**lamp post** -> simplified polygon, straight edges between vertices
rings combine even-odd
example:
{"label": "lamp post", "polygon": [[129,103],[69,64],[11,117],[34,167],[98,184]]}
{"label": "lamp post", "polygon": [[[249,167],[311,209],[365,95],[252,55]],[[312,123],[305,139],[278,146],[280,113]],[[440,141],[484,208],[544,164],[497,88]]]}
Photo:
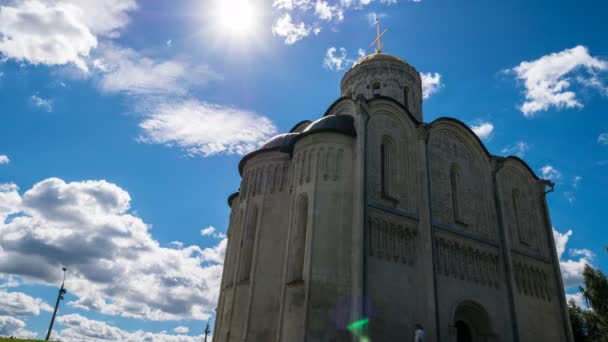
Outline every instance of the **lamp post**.
{"label": "lamp post", "polygon": [[52,317],[48,331],[45,340],[48,341],[50,337],[52,330],[54,322],[59,305],[60,301],[64,299],[64,295],[66,294],[67,290],[64,288],[66,272],[67,268],[63,266],[62,271],[63,269],[63,281],[59,290],[57,299],[56,303]]}
{"label": "lamp post", "polygon": [[206,327],[204,331],[205,335],[204,342],[207,342],[207,338],[209,333],[210,333],[209,321],[208,320]]}

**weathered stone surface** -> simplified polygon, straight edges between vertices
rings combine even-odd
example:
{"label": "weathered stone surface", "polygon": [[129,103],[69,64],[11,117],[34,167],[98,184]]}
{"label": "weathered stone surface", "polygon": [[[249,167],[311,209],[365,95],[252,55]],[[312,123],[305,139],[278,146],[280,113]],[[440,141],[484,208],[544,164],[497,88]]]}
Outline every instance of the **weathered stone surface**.
{"label": "weathered stone surface", "polygon": [[[214,341],[296,342],[301,341],[358,341],[363,334],[373,341],[411,341],[415,322],[425,325],[429,341],[457,341],[458,329],[468,329],[474,341],[572,341],[545,197],[545,181],[538,179],[520,159],[491,156],[469,127],[454,119],[442,118],[426,125],[422,121],[422,93],[419,73],[400,58],[382,53],[364,57],[344,76],[341,86],[343,96],[330,107],[322,120],[301,122],[291,133],[271,140],[259,150],[243,158],[240,167],[242,178],[239,192],[228,200],[232,210],[228,232],[228,241],[214,333]],[[348,324],[366,317],[370,322],[360,331],[348,331]]]}

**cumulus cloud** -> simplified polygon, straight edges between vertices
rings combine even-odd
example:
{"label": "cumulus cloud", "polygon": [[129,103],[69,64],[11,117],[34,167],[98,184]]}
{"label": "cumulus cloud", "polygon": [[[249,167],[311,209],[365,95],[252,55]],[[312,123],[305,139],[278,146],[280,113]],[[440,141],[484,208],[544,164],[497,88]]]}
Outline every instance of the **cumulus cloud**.
{"label": "cumulus cloud", "polygon": [[231,107],[212,104],[192,99],[162,102],[151,106],[140,126],[143,132],[139,138],[143,142],[182,147],[189,155],[209,156],[219,154],[244,154],[253,150],[262,142],[268,139],[276,133],[277,129],[271,120],[264,116],[251,112]]}
{"label": "cumulus cloud", "polygon": [[25,317],[35,315],[35,316],[39,315],[41,311],[46,311],[51,312],[52,308],[40,298],[34,298],[24,293],[18,292],[9,292],[0,290],[0,316]]}
{"label": "cumulus cloud", "polygon": [[477,125],[470,126],[472,130],[480,139],[485,140],[489,140],[491,137],[492,133],[494,129],[494,125],[492,123],[488,122],[484,122]]}
{"label": "cumulus cloud", "polygon": [[0,154],[0,165],[6,164],[10,163],[10,158],[6,155]]}
{"label": "cumulus cloud", "polygon": [[133,342],[148,341],[171,342],[193,342],[203,340],[202,336],[196,336],[182,335],[182,333],[177,331],[180,335],[171,335],[164,331],[157,333],[146,332],[141,330],[130,332],[108,324],[107,323],[87,318],[77,314],[71,314],[57,317],[57,323],[60,328],[52,336],[53,339],[70,342],[82,341],[99,342],[116,341]]}
{"label": "cumulus cloud", "polygon": [[508,71],[514,73],[518,79],[524,83],[525,89],[525,101],[520,107],[521,112],[527,117],[531,117],[540,111],[545,111],[552,107],[559,109],[566,108],[582,108],[583,104],[579,102],[572,87],[573,80],[577,82],[584,87],[593,87],[601,89],[604,94],[608,94],[608,90],[603,81],[603,73],[608,71],[608,61],[591,56],[587,48],[579,45],[573,48],[543,56],[536,60],[523,62]]}
{"label": "cumulus cloud", "polygon": [[132,10],[137,6],[135,0],[61,0],[53,1],[25,0],[10,2],[0,6],[0,51],[5,57],[33,64],[58,65],[73,64],[83,71],[87,71],[86,59],[98,43],[98,36],[116,37],[120,29],[128,23],[128,11]]}
{"label": "cumulus cloud", "polygon": [[574,176],[573,179],[571,187],[571,191],[568,191],[564,192],[564,195],[568,201],[568,202],[572,204],[576,199],[576,189],[577,191],[579,185],[583,178],[582,176]]}
{"label": "cumulus cloud", "polygon": [[[353,60],[347,57],[347,50],[343,47],[338,48],[334,47],[330,47],[326,52],[326,55],[323,62],[323,66],[328,69],[334,71],[339,71],[344,70],[346,65],[352,64]],[[335,53],[338,52],[338,54]]]}
{"label": "cumulus cloud", "polygon": [[574,300],[575,304],[579,307],[585,308],[587,307],[586,302],[582,293],[580,292],[576,292],[578,293],[569,294],[565,294],[567,302],[570,302],[570,300]]}
{"label": "cumulus cloud", "polygon": [[551,179],[549,180],[555,181],[561,178],[562,176],[560,171],[559,171],[554,167],[550,165],[545,165],[540,169],[542,177],[546,179]]}
{"label": "cumulus cloud", "polygon": [[593,258],[593,253],[586,249],[570,249],[570,255],[571,259],[566,259],[565,253],[567,244],[573,233],[571,229],[565,233],[561,233],[554,228],[553,231],[558,257],[560,261],[560,266],[565,289],[577,287],[581,285],[583,281],[583,273],[585,265],[590,263]]}
{"label": "cumulus cloud", "polygon": [[375,27],[376,24],[378,19],[386,17],[387,15],[384,13],[369,12],[366,16],[368,23],[370,27]]}
{"label": "cumulus cloud", "polygon": [[515,143],[515,144],[507,146],[500,151],[508,155],[514,155],[520,158],[523,158],[530,147],[529,147],[528,143],[527,143],[523,141],[519,141]]}
{"label": "cumulus cloud", "polygon": [[608,132],[604,132],[599,135],[597,139],[598,143],[605,145],[608,145]]}
{"label": "cumulus cloud", "polygon": [[179,326],[173,329],[174,332],[182,334],[187,333],[189,332],[189,328],[184,326]]}
{"label": "cumulus cloud", "polygon": [[307,26],[304,22],[294,23],[290,14],[286,13],[277,19],[274,23],[272,27],[272,34],[284,38],[284,42],[289,45],[293,44],[303,38],[308,36],[312,31],[312,26]]}
{"label": "cumulus cloud", "polygon": [[0,225],[5,221],[9,214],[20,211],[21,198],[18,192],[19,189],[17,185],[13,183],[0,183]]}
{"label": "cumulus cloud", "polygon": [[344,15],[342,9],[337,5],[331,5],[327,2],[322,0],[317,0],[315,6],[315,14],[320,18],[318,19],[329,21],[333,19],[339,22],[344,19]]}
{"label": "cumulus cloud", "polygon": [[347,50],[343,47],[335,48],[337,47],[331,47],[327,49],[323,62],[323,67],[331,71],[342,71],[351,66],[356,60],[365,56],[366,54],[365,50],[359,47],[356,57],[349,57]]}
{"label": "cumulus cloud", "polygon": [[438,92],[443,86],[441,82],[441,75],[438,73],[432,73],[420,73],[421,78],[422,82],[423,98],[426,99],[432,95]]}
{"label": "cumulus cloud", "polygon": [[53,108],[53,101],[49,99],[45,99],[36,95],[32,95],[31,97],[30,95],[30,100],[33,105],[44,110],[48,112],[52,112]]}
{"label": "cumulus cloud", "polygon": [[208,236],[213,235],[214,231],[215,233],[215,228],[212,226],[208,226],[208,227],[201,229],[200,234],[203,236]]}
{"label": "cumulus cloud", "polygon": [[112,44],[105,44],[101,49],[92,63],[94,67],[100,74],[99,86],[102,91],[113,93],[121,92],[133,95],[186,94],[189,88],[202,85],[212,80],[218,80],[222,77],[211,70],[206,65],[189,63],[189,61],[173,59],[167,60],[157,60],[143,55],[134,50],[117,46]]}
{"label": "cumulus cloud", "polygon": [[[354,11],[361,10],[372,3],[375,0],[275,0],[272,5],[274,9],[275,19],[272,29],[275,36],[285,37],[284,42],[289,45],[293,44],[302,39],[310,35],[310,33],[319,34],[323,26],[331,25],[332,30],[337,24],[343,21],[348,11]],[[379,4],[390,5],[397,3],[397,0],[378,0]],[[375,23],[376,14],[372,12],[367,18],[373,18]],[[418,2],[421,0],[412,0],[412,2]],[[294,24],[294,18],[299,22]]]}
{"label": "cumulus cloud", "polygon": [[20,338],[34,338],[38,335],[35,332],[29,331],[23,328],[27,325],[25,322],[16,318],[9,316],[0,316],[0,336],[12,336]]}
{"label": "cumulus cloud", "polygon": [[67,305],[87,310],[94,310],[104,314],[154,320],[207,319],[211,316],[216,305],[226,241],[222,240],[215,246],[204,249],[196,246],[169,248],[162,247],[149,233],[150,226],[140,218],[129,212],[131,199],[129,193],[114,184],[102,180],[98,181],[66,182],[57,178],[49,178],[36,184],[22,195],[18,194],[16,186],[11,184],[0,186],[0,208],[9,219],[0,220],[0,273],[25,277],[32,281],[55,286],[60,281],[58,269],[63,266],[68,267],[67,288],[77,299]]}

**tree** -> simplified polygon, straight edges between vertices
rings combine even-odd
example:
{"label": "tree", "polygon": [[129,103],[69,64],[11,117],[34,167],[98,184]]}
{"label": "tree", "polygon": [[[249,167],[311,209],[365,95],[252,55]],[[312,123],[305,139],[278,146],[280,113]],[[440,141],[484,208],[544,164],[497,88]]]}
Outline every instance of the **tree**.
{"label": "tree", "polygon": [[585,299],[589,309],[579,308],[572,298],[568,304],[568,309],[574,337],[575,341],[580,342],[594,341],[608,342],[608,278],[601,270],[595,269],[589,265],[586,265],[583,273],[584,279],[584,287],[580,288],[582,294]]}

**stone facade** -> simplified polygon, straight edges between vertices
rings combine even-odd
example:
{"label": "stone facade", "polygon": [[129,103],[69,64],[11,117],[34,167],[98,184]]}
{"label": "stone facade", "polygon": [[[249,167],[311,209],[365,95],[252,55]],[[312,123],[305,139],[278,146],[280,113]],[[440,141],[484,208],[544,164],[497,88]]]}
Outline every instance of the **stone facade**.
{"label": "stone facade", "polygon": [[[362,335],[373,341],[411,341],[415,322],[425,326],[429,341],[572,341],[559,268],[545,196],[550,182],[538,178],[520,158],[491,156],[469,127],[452,118],[440,118],[429,124],[422,122],[422,91],[419,73],[399,57],[378,53],[360,59],[341,81],[342,95],[319,120],[299,122],[289,133],[279,135],[242,159],[239,167],[242,177],[240,190],[228,199],[232,210],[228,232],[228,241],[214,333],[214,341],[265,341],[282,342],[315,341],[359,341]],[[351,322],[368,322],[353,330]]]}

